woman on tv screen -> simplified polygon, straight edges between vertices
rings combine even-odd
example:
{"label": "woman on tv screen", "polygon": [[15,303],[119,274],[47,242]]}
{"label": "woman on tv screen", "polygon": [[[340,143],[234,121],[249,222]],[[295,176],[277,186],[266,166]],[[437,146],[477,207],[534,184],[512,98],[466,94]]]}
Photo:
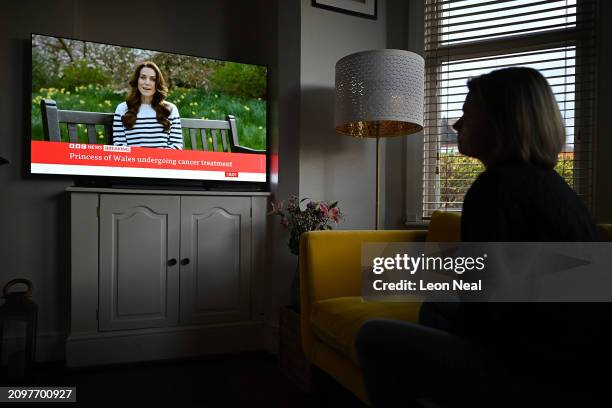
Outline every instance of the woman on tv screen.
{"label": "woman on tv screen", "polygon": [[183,142],[180,116],[176,105],[165,100],[168,90],[166,83],[160,70],[156,64],[150,61],[144,61],[137,66],[129,83],[131,89],[125,101],[119,104],[115,111],[113,123],[113,144],[117,146],[133,146],[161,148],[183,149]]}

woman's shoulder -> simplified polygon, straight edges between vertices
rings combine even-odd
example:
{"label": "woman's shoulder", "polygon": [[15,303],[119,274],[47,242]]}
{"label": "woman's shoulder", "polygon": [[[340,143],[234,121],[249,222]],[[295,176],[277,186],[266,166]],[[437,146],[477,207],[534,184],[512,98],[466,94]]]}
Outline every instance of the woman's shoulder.
{"label": "woman's shoulder", "polygon": [[529,187],[537,188],[538,190],[559,189],[563,189],[566,187],[562,177],[557,172],[554,168],[540,166],[529,163],[511,163],[498,166],[491,171],[491,176],[498,181],[505,182],[509,185],[517,185],[522,187],[522,189]]}
{"label": "woman's shoulder", "polygon": [[115,114],[117,114],[121,116],[126,113],[128,109],[127,104],[125,101],[117,105],[116,109],[115,110]]}

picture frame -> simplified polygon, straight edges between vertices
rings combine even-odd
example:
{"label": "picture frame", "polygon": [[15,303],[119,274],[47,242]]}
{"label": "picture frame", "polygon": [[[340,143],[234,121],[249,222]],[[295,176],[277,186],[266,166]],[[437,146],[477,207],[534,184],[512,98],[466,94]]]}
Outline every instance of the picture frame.
{"label": "picture frame", "polygon": [[377,0],[312,0],[312,6],[315,7],[338,12],[364,18],[375,20],[377,19]]}

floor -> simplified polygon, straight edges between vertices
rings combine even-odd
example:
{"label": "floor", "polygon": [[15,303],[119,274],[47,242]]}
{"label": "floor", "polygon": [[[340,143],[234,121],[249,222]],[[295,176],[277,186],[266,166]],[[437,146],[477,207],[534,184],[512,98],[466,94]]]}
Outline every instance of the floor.
{"label": "floor", "polygon": [[2,385],[42,386],[76,386],[78,407],[138,407],[147,405],[177,407],[231,407],[252,406],[304,408],[309,407],[327,407],[366,408],[363,403],[320,371],[317,392],[311,393],[303,392],[279,371],[277,358],[265,352],[256,352],[230,355],[213,356],[191,359],[118,365],[81,369],[65,369],[61,363],[37,365],[26,379],[19,380],[3,378]]}

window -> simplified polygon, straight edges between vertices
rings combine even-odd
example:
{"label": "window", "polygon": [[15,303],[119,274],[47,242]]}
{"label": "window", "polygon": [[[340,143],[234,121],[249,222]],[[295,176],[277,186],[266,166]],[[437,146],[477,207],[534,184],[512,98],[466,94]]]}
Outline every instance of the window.
{"label": "window", "polygon": [[456,135],[450,126],[462,115],[462,106],[468,91],[466,83],[469,78],[500,68],[514,66],[525,66],[537,69],[546,77],[553,90],[566,126],[566,143],[555,168],[586,202],[590,207],[592,192],[592,155],[595,102],[595,26],[596,0],[531,1],[527,0],[492,1],[486,0],[451,1],[447,0],[425,0],[425,42],[426,70],[422,216],[427,219],[435,209],[461,210],[464,195],[473,181],[484,168],[478,161],[462,155],[458,152]]}

